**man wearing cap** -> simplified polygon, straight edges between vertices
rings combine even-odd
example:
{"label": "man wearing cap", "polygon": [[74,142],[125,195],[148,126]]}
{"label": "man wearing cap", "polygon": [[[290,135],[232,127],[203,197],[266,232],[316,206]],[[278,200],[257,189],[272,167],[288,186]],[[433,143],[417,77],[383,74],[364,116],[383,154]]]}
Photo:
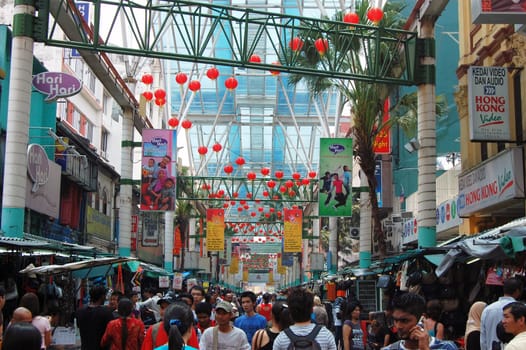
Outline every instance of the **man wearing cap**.
{"label": "man wearing cap", "polygon": [[240,329],[233,326],[231,321],[232,315],[232,306],[229,302],[221,301],[216,306],[216,326],[214,327],[207,328],[202,335],[199,345],[199,350],[223,350],[232,349],[251,350],[245,333]]}
{"label": "man wearing cap", "polygon": [[[178,300],[178,296],[172,292],[168,292],[161,298],[157,302],[158,306],[159,305],[161,321],[155,324],[148,328],[145,338],[142,344],[141,350],[152,350],[167,343],[168,343],[168,336],[164,328],[163,323],[163,318],[165,309],[171,304],[175,302],[183,302],[185,301]],[[187,345],[197,348],[198,344],[197,335],[194,329]]]}

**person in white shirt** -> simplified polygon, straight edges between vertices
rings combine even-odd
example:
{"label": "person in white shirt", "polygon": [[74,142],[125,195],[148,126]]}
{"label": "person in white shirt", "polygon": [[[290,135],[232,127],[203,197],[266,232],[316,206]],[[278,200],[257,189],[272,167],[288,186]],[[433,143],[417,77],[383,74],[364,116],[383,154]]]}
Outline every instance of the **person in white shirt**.
{"label": "person in white shirt", "polygon": [[250,350],[250,346],[244,331],[233,326],[231,321],[232,315],[232,306],[229,302],[221,301],[216,306],[216,326],[207,328],[203,333],[200,340],[199,347],[200,350]]}
{"label": "person in white shirt", "polygon": [[503,317],[502,324],[505,331],[514,335],[514,338],[506,345],[505,350],[519,350],[526,349],[526,304],[519,302],[513,302],[503,307]]}

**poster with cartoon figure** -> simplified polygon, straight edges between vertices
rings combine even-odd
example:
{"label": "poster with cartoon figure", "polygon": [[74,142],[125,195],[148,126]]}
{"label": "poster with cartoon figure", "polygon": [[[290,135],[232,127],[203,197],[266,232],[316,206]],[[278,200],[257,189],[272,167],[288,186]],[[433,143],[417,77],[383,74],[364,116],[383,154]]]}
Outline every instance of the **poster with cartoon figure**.
{"label": "poster with cartoon figure", "polygon": [[352,215],[352,179],[353,143],[351,138],[322,138],[320,141],[320,168],[319,172],[320,176],[319,187],[319,216],[335,216],[339,217]]}

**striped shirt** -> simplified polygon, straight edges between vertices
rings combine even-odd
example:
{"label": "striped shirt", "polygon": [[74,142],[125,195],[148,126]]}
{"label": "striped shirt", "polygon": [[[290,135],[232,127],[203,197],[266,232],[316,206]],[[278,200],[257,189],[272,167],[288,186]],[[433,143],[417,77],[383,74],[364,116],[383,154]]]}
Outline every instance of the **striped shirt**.
{"label": "striped shirt", "polygon": [[[326,327],[322,327],[315,339],[319,344],[322,350],[337,350],[335,340],[333,335]],[[287,350],[290,344],[290,340],[283,330],[277,337],[274,342],[273,350]],[[304,326],[300,326],[294,325],[290,326],[290,330],[297,336],[305,336],[309,334],[314,328],[317,324],[312,323]]]}

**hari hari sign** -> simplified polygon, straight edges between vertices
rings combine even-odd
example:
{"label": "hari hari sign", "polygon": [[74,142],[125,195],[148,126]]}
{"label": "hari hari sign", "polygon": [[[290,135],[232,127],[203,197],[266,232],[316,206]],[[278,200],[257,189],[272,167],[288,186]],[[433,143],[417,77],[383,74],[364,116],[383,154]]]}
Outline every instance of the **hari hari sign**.
{"label": "hari hari sign", "polygon": [[46,102],[52,101],[62,97],[72,96],[78,93],[82,88],[82,83],[75,76],[60,72],[43,72],[33,76],[32,80],[32,84],[35,89],[41,93],[47,95],[45,99]]}

